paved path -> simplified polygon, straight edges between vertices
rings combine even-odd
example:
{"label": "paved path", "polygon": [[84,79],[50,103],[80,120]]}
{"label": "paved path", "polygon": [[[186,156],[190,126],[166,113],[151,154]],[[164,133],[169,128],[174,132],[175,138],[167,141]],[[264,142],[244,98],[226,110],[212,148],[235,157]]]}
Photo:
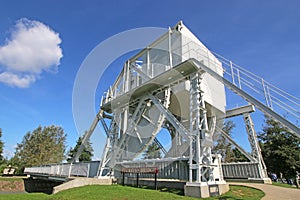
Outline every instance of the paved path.
{"label": "paved path", "polygon": [[286,188],[278,186],[276,186],[268,184],[250,183],[228,183],[231,185],[239,185],[251,187],[256,188],[262,190],[265,194],[265,196],[261,199],[264,200],[300,200],[300,189],[292,188]]}

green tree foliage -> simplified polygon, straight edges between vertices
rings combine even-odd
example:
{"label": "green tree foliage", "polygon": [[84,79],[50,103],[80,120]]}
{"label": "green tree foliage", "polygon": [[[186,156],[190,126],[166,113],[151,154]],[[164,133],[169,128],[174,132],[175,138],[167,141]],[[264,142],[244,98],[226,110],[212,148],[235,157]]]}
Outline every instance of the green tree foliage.
{"label": "green tree foliage", "polygon": [[148,159],[161,158],[161,153],[160,148],[156,143],[152,143],[152,144],[148,146],[147,150],[145,151],[143,155],[144,157],[144,159]]}
{"label": "green tree foliage", "polygon": [[300,139],[292,134],[284,127],[279,123],[269,118],[265,119],[266,124],[263,128],[263,132],[258,135],[261,144],[262,154],[265,162],[269,171],[278,174],[283,173],[284,177],[289,178],[295,178],[296,171],[300,171]]}
{"label": "green tree foliage", "polygon": [[5,160],[3,156],[3,152],[4,144],[2,141],[2,130],[0,127],[0,164],[2,164]]}
{"label": "green tree foliage", "polygon": [[233,148],[232,150],[233,154],[233,160],[230,162],[247,162],[249,161],[245,155],[240,152],[237,148]]}
{"label": "green tree foliage", "polygon": [[[233,147],[225,137],[221,134],[217,137],[216,144],[213,148],[213,152],[219,154],[221,154],[222,158],[222,161],[226,163],[229,162],[241,162],[248,161],[248,160],[238,149]],[[222,130],[230,136],[232,131],[235,127],[235,124],[231,121],[225,121],[223,125]]]}
{"label": "green tree foliage", "polygon": [[63,161],[65,157],[64,155],[65,151],[65,145],[66,135],[62,127],[52,125],[43,127],[40,126],[31,132],[26,133],[21,143],[17,145],[15,155],[11,160],[11,165],[19,167],[17,168],[21,171],[26,167],[36,166],[54,163],[59,163]]}
{"label": "green tree foliage", "polygon": [[[93,149],[90,141],[87,141],[83,150],[80,156],[79,157],[79,161],[82,162],[87,161],[91,161],[93,156]],[[82,143],[82,137],[79,137],[74,148],[70,148],[69,153],[68,151],[68,156],[67,161],[69,162],[73,161],[72,160],[75,156],[79,148]]]}
{"label": "green tree foliage", "polygon": [[1,137],[2,139],[2,130],[0,127],[0,175],[3,171],[5,167],[6,169],[7,165],[7,160],[3,157],[3,153],[4,143],[3,144]]}
{"label": "green tree foliage", "polygon": [[[217,139],[216,141],[216,145],[213,147],[213,151],[216,153],[221,155],[224,162],[231,162],[233,156],[232,147],[232,146],[222,134],[220,134]],[[225,121],[223,125],[222,130],[230,136],[233,128],[235,127],[235,124],[231,121]]]}

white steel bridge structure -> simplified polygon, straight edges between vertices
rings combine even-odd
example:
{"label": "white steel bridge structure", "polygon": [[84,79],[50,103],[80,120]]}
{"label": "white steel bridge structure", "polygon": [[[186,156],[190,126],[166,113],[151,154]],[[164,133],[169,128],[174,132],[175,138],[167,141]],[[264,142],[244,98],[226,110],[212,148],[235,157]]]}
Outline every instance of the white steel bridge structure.
{"label": "white steel bridge structure", "polygon": [[[206,48],[188,28],[180,21],[175,26],[147,47],[125,62],[122,70],[112,85],[103,97],[100,108],[89,130],[84,136],[82,144],[73,160],[76,161],[84,147],[85,142],[89,139],[100,121],[107,136],[97,177],[118,176],[120,171],[120,167],[157,166],[162,168],[162,174],[169,165],[171,171],[164,174],[163,178],[174,178],[171,168],[178,171],[176,178],[187,180],[186,187],[186,194],[192,196],[207,197],[208,185],[218,185],[220,193],[225,192],[228,188],[223,176],[233,176],[238,173],[242,176],[251,172],[256,179],[268,180],[266,169],[258,143],[253,121],[250,114],[257,109],[279,122],[295,135],[300,138],[300,130],[297,124],[300,117],[300,99],[274,86],[262,78],[239,66]],[[220,133],[244,154],[251,162],[243,164],[236,164],[230,168],[225,166],[221,169],[221,157],[213,154],[212,150],[215,139]],[[228,135],[222,129],[224,119],[237,116],[243,117],[252,152],[247,152]],[[163,158],[154,160],[137,160],[151,143],[156,143],[161,149],[163,153]],[[242,107],[226,110],[226,101],[230,102],[226,95],[225,88],[227,88],[245,100],[248,104]],[[156,135],[165,128],[164,134],[168,134],[171,139],[171,146],[167,149],[159,140]],[[186,164],[181,166],[182,162]]]}

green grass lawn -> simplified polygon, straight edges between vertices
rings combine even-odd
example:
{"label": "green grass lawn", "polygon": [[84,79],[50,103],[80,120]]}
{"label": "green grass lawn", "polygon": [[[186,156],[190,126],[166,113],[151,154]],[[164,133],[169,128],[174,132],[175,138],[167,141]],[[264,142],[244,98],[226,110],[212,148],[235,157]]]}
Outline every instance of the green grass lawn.
{"label": "green grass lawn", "polygon": [[272,185],[283,187],[289,188],[300,189],[294,186],[289,185],[289,184],[277,182],[272,182]]}
{"label": "green grass lawn", "polygon": [[20,194],[0,194],[0,199],[3,200],[49,200],[47,199],[51,196],[41,193],[24,193]]}
{"label": "green grass lawn", "polygon": [[24,180],[22,179],[27,177],[25,177],[0,177],[0,181],[13,181]]}
{"label": "green grass lawn", "polygon": [[265,196],[264,192],[260,190],[257,189],[244,186],[230,186],[230,191],[218,198],[209,198],[211,199],[230,200],[258,200]]}
{"label": "green grass lawn", "polygon": [[[192,198],[183,196],[178,194],[178,190],[171,191],[169,190],[155,190],[147,189],[116,185],[111,186],[107,186],[91,185],[92,186],[87,186],[69,189],[58,193],[53,195],[49,195],[38,193],[34,193],[30,194],[26,193],[22,194],[0,194],[0,199],[11,200],[29,200],[33,199],[46,200],[94,200],[98,199],[121,200],[166,200],[175,199],[191,200],[197,198]],[[209,198],[206,200],[214,200],[218,199],[227,200],[235,200],[239,199],[252,200],[257,200],[261,199],[265,194],[261,191],[256,189],[240,186],[230,186],[230,191],[220,197]]]}

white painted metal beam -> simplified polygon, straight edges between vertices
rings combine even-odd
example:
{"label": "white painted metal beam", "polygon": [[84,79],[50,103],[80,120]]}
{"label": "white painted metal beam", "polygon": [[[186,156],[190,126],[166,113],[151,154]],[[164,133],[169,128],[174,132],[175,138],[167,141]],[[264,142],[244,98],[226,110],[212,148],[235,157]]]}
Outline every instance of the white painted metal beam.
{"label": "white painted metal beam", "polygon": [[226,110],[226,118],[229,118],[245,114],[246,113],[250,113],[255,111],[255,107],[252,105],[247,105],[245,106],[240,107],[236,108],[235,108],[228,110]]}

